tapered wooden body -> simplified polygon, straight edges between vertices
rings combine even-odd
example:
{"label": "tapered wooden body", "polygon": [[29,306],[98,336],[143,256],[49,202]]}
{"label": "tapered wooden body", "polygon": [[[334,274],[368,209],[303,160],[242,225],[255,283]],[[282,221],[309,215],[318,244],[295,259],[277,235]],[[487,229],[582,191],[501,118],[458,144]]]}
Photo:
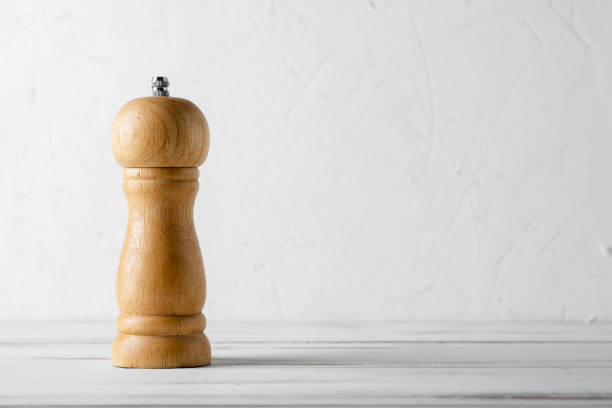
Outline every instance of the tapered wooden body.
{"label": "tapered wooden body", "polygon": [[210,344],[203,332],[206,320],[201,312],[205,301],[206,289],[203,260],[193,221],[193,209],[198,187],[199,166],[204,160],[208,151],[208,128],[204,117],[196,106],[184,99],[165,97],[138,98],[126,104],[118,114],[113,127],[113,151],[120,164],[124,165],[123,186],[129,209],[128,227],[120,258],[117,279],[117,300],[121,313],[117,320],[118,335],[112,347],[112,364],[121,367],[158,368],[190,367],[210,364]]}

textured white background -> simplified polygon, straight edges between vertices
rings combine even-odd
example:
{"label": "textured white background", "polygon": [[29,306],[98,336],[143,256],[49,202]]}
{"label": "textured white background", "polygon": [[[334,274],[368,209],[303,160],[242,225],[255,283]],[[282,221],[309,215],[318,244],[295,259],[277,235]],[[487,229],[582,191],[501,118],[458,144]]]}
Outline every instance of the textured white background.
{"label": "textured white background", "polygon": [[212,136],[210,156],[202,168],[195,218],[206,265],[209,297],[204,311],[211,320],[580,320],[612,320],[612,3],[595,1],[390,2],[392,1],[210,1],[2,2],[0,29],[0,319],[115,318],[114,277],[127,219],[120,169],[110,153],[110,128],[114,115],[126,100],[146,95],[151,74],[165,74],[170,78],[172,94],[194,100],[208,117]]}

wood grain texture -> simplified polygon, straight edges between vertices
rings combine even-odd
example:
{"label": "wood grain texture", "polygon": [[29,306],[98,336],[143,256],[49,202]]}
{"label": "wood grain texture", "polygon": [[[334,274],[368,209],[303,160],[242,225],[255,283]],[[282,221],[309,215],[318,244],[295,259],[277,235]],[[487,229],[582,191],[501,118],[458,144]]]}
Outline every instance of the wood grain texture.
{"label": "wood grain texture", "polygon": [[212,322],[207,329],[214,342],[215,353],[210,369],[144,370],[116,370],[108,365],[108,347],[111,341],[112,323],[54,322],[11,323],[0,323],[0,406],[190,406],[279,406],[390,407],[409,406],[440,407],[612,407],[612,325],[546,324],[266,324],[261,323],[224,325]]}
{"label": "wood grain texture", "polygon": [[150,97],[130,101],[121,109],[113,125],[113,152],[118,162],[125,167],[123,187],[129,210],[128,227],[120,258],[116,284],[117,300],[121,313],[117,320],[117,328],[120,332],[112,346],[112,364],[121,367],[146,368],[169,368],[202,366],[210,363],[211,354],[209,341],[203,333],[206,321],[201,313],[206,298],[206,286],[202,256],[193,220],[193,208],[198,188],[199,171],[196,167],[204,161],[208,151],[208,128],[203,115],[195,105],[185,99],[166,97]]}
{"label": "wood grain texture", "polygon": [[201,312],[205,299],[205,282],[203,261],[193,221],[193,207],[198,187],[197,179],[199,172],[196,168],[141,168],[143,169],[124,169],[124,189],[129,209],[128,227],[120,259],[117,283],[117,299],[120,310],[125,313],[151,315],[192,315]]}
{"label": "wood grain texture", "polygon": [[203,163],[207,156],[209,149],[209,129],[205,117],[196,105],[185,99],[173,97],[143,97],[127,102],[121,109],[115,118],[112,128],[112,149],[117,162],[124,167],[198,167]]}

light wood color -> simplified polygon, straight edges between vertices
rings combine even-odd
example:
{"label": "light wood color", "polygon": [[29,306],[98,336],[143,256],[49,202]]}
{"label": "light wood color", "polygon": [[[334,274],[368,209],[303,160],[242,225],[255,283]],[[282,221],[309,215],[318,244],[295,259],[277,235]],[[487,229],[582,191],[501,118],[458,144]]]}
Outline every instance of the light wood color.
{"label": "light wood color", "polygon": [[120,111],[114,121],[112,135],[113,152],[117,161],[124,167],[123,186],[129,209],[128,227],[120,258],[117,279],[117,300],[121,313],[117,320],[118,335],[112,347],[112,364],[119,367],[148,368],[169,368],[202,366],[210,363],[211,354],[209,341],[204,334],[205,318],[201,312],[205,301],[206,289],[203,261],[193,220],[193,207],[198,188],[199,165],[205,160],[209,147],[208,123],[196,105],[184,99],[169,97],[146,97],[130,101]]}
{"label": "light wood color", "polygon": [[198,167],[205,161],[209,148],[209,129],[205,117],[196,105],[186,99],[171,97],[156,96],[139,98],[128,102],[121,108],[114,121],[112,131],[112,147],[115,158],[122,167]]}

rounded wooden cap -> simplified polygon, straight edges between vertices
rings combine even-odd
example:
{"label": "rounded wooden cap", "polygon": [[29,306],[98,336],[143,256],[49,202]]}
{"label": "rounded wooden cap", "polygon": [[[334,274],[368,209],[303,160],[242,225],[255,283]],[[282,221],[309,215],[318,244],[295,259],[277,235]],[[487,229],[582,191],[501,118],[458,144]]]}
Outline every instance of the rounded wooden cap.
{"label": "rounded wooden cap", "polygon": [[126,103],[121,109],[115,118],[112,128],[112,148],[115,159],[123,167],[198,167],[205,161],[209,148],[209,129],[205,117],[196,105],[186,99],[162,96],[153,96],[134,99]]}

